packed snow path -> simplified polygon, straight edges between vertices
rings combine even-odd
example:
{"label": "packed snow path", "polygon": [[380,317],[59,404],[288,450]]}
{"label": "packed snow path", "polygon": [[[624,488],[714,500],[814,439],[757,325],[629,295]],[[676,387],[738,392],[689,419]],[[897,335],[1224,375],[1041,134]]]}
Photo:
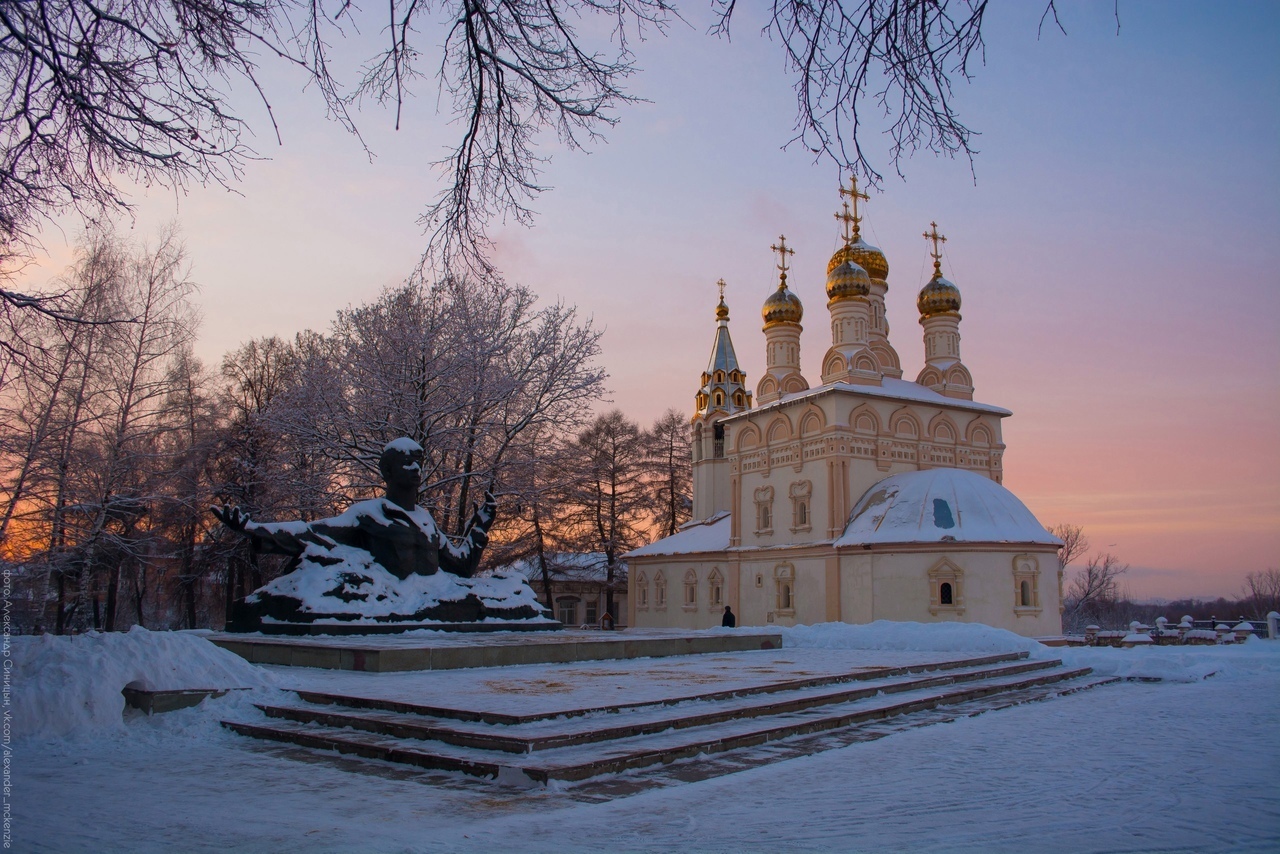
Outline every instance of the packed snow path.
{"label": "packed snow path", "polygon": [[[198,708],[107,727],[102,716],[82,718],[72,735],[24,734],[15,755],[15,851],[529,851],[854,851],[1273,852],[1280,849],[1280,796],[1273,780],[1280,756],[1280,643],[1257,641],[1233,648],[1038,651],[1025,640],[968,626],[943,637],[939,627],[879,626],[795,629],[787,633],[788,651],[801,656],[831,648],[950,649],[976,654],[1023,650],[1121,676],[1164,677],[1161,683],[1134,682],[899,732],[890,720],[875,740],[698,781],[701,759],[668,766],[669,785],[635,787],[630,772],[613,778],[611,792],[564,784],[518,789],[468,777],[249,741],[220,729],[218,719],[285,695],[271,688],[231,695]],[[80,681],[97,685],[118,672],[106,666],[86,670],[68,656],[48,702],[57,702]],[[18,660],[19,687],[42,692],[42,674],[25,671]],[[963,710],[938,710],[939,722]],[[314,690],[333,687],[317,677]]]}

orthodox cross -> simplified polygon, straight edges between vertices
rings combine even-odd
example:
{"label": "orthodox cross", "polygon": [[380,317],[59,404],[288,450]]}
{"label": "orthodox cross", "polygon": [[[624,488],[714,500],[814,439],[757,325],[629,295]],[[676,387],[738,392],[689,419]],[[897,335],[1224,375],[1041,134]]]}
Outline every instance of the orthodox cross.
{"label": "orthodox cross", "polygon": [[722,278],[717,281],[717,286],[719,290],[719,297],[721,302],[724,302],[724,297],[726,285],[725,281]]}
{"label": "orthodox cross", "polygon": [[846,244],[853,243],[855,231],[851,231],[850,225],[855,223],[854,228],[856,229],[856,221],[858,218],[850,213],[850,207],[848,201],[843,201],[843,212],[834,214],[836,219],[843,221],[843,238]]}
{"label": "orthodox cross", "polygon": [[931,231],[923,234],[926,239],[932,241],[934,250],[930,253],[934,259],[935,275],[941,275],[941,267],[940,262],[941,254],[939,244],[946,242],[947,238],[943,235],[939,234],[936,222],[931,222]]}
{"label": "orthodox cross", "polygon": [[[858,213],[858,200],[868,201],[870,196],[858,190],[856,174],[850,174],[850,185],[848,189],[841,187],[839,191],[842,197],[849,197],[852,201],[852,215],[850,219],[847,203],[844,214],[836,214],[837,218],[846,220],[846,229],[849,222],[852,222],[852,228],[853,238],[856,239],[860,231],[859,225],[861,217]],[[851,242],[847,236],[846,242]]]}
{"label": "orthodox cross", "polygon": [[771,245],[770,249],[779,253],[780,259],[780,263],[776,266],[781,272],[781,282],[785,288],[786,274],[788,269],[787,264],[787,255],[794,255],[794,249],[788,248],[785,242],[785,235],[780,235],[778,245]]}

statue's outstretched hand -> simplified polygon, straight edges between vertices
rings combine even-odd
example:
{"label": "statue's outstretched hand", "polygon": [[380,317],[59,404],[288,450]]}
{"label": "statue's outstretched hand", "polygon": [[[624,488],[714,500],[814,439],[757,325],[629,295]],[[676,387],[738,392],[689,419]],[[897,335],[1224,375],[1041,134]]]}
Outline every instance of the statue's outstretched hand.
{"label": "statue's outstretched hand", "polygon": [[220,520],[226,526],[236,531],[243,532],[250,520],[249,514],[235,506],[223,505],[209,508],[214,516]]}

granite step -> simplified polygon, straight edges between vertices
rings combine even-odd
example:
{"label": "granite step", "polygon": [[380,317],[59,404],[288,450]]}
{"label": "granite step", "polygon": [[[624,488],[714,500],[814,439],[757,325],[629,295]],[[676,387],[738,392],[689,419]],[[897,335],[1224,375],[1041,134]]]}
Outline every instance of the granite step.
{"label": "granite step", "polygon": [[620,712],[656,704],[675,705],[692,701],[713,701],[748,695],[778,693],[826,685],[1006,663],[1027,660],[1027,652],[1019,652],[894,667],[867,667],[839,674],[763,683],[756,686],[713,692],[693,692],[656,701],[650,700],[522,714],[427,705],[373,697],[364,697],[313,691],[296,691],[299,697],[309,703],[343,706],[348,708],[376,710],[438,718],[509,726],[556,718]]}
{"label": "granite step", "polygon": [[1052,666],[1027,672],[914,687],[894,693],[862,697],[758,717],[739,718],[616,738],[606,741],[574,744],[527,753],[515,753],[345,728],[339,729],[316,722],[273,720],[270,726],[227,720],[224,725],[241,734],[374,759],[512,781],[581,780],[596,776],[669,763],[679,759],[755,747],[774,741],[852,727],[1005,694],[1012,694],[1089,676],[1090,669]]}
{"label": "granite step", "polygon": [[[789,690],[784,697],[753,692],[686,699],[679,703],[627,704],[625,714],[617,707],[605,706],[590,714],[538,719],[528,723],[500,727],[482,723],[455,723],[413,713],[369,710],[353,713],[311,704],[257,706],[270,717],[355,729],[403,738],[440,741],[449,744],[514,753],[524,753],[638,736],[674,729],[685,729],[738,719],[770,716],[892,693],[1032,672],[1058,666],[1060,662],[1019,660],[998,665],[948,669],[935,675],[881,676],[873,680],[862,674],[851,687],[850,682],[833,683],[827,679],[804,680],[814,684]],[[624,722],[604,724],[600,717],[619,714]]]}

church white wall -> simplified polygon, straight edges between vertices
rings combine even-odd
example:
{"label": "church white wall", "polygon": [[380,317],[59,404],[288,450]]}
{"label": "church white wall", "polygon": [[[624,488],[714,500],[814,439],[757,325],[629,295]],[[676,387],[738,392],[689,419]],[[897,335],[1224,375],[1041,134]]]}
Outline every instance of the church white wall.
{"label": "church white wall", "polygon": [[[661,559],[635,560],[629,561],[628,598],[630,625],[642,628],[702,629],[720,626],[726,603],[739,615],[738,593],[739,571],[735,561],[722,559],[703,559],[685,560]],[[659,603],[657,597],[657,581],[660,572],[665,583],[666,593],[665,604]],[[686,600],[686,582],[691,571],[695,580],[693,604]],[[636,588],[641,585],[647,587],[646,595],[641,595]],[[719,587],[719,601],[716,600],[714,587]]]}
{"label": "church white wall", "polygon": [[[961,621],[983,623],[1032,637],[1061,635],[1060,591],[1056,551],[1051,546],[1028,549],[1013,547],[926,549],[899,551],[847,551],[837,554],[827,546],[799,549],[772,549],[757,553],[744,552],[686,560],[675,558],[634,559],[630,566],[628,600],[632,627],[698,629],[719,626],[724,604],[732,606],[740,626],[799,625],[839,620],[850,623],[867,623],[878,619],[923,622]],[[696,600],[691,607],[685,603],[685,580],[691,570],[696,578]],[[721,604],[713,602],[711,587],[712,572],[718,573],[721,586]],[[938,594],[940,583],[952,584],[952,605],[941,602]],[[658,574],[665,580],[666,604],[656,602]],[[1030,604],[1020,605],[1021,580],[1029,581]],[[641,582],[649,588],[644,596],[635,587]],[[790,585],[788,603],[781,585]]]}
{"label": "church white wall", "polygon": [[[865,622],[878,619],[925,622],[961,621],[983,623],[1028,636],[1049,636],[1061,634],[1060,594],[1056,551],[1051,548],[1034,551],[1019,549],[982,551],[952,550],[841,555],[842,589],[848,591],[842,598],[842,610],[851,622]],[[939,602],[938,585],[951,583],[953,604]],[[1020,581],[1028,580],[1031,603],[1024,607],[1020,603]],[[1015,559],[1020,559],[1021,573],[1015,571]],[[1025,569],[1030,563],[1037,567],[1033,574]]]}

